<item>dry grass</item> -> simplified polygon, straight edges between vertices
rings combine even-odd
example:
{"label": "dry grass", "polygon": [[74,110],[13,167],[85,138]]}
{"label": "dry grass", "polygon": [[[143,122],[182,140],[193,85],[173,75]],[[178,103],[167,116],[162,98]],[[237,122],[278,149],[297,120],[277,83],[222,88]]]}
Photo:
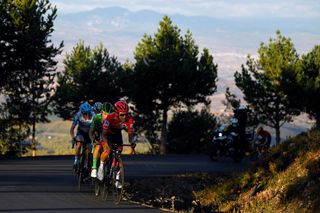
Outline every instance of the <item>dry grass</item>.
{"label": "dry grass", "polygon": [[197,174],[164,178],[151,178],[132,180],[128,183],[127,189],[127,196],[132,200],[151,205],[165,208],[181,212],[268,212],[281,212],[285,213],[290,212],[320,212],[320,132],[314,130],[291,139],[287,141],[275,148],[263,159],[254,164],[251,169],[240,174],[235,174],[227,176],[214,176],[206,174]]}

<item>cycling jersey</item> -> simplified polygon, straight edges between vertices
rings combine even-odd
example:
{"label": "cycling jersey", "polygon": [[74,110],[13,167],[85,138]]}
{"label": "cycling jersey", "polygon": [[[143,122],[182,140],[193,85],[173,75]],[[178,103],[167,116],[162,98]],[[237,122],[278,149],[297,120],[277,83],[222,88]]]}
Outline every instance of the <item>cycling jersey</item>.
{"label": "cycling jersey", "polygon": [[90,112],[89,117],[89,118],[90,119],[86,120],[81,112],[78,112],[74,118],[73,121],[73,125],[78,125],[78,131],[84,132],[85,133],[89,133],[90,126],[93,120],[94,112]]}
{"label": "cycling jersey", "polygon": [[102,115],[100,112],[99,114],[95,114],[93,117],[93,120],[91,124],[90,128],[94,128],[92,129],[100,134],[102,131]]}
{"label": "cycling jersey", "polygon": [[117,135],[121,135],[121,131],[122,129],[126,130],[129,134],[133,131],[133,120],[132,116],[128,114],[125,121],[123,122],[118,119],[118,116],[116,112],[109,114],[103,122],[103,130],[104,130],[108,133],[106,134]]}

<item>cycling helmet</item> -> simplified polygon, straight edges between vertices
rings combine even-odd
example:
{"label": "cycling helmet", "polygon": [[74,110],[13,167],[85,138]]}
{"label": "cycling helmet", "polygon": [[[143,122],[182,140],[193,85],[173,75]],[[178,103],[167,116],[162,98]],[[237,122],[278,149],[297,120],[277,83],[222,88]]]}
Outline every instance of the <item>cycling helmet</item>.
{"label": "cycling helmet", "polygon": [[122,101],[119,101],[114,104],[114,108],[115,112],[119,113],[121,112],[127,114],[129,110],[128,104],[126,102]]}
{"label": "cycling helmet", "polygon": [[93,110],[100,113],[102,109],[102,105],[103,106],[101,102],[96,102],[93,107]]}
{"label": "cycling helmet", "polygon": [[91,112],[92,109],[90,104],[87,102],[85,102],[80,105],[80,109],[81,113],[87,113]]}
{"label": "cycling helmet", "polygon": [[109,114],[110,113],[114,111],[112,104],[108,102],[104,102],[102,106],[102,111]]}

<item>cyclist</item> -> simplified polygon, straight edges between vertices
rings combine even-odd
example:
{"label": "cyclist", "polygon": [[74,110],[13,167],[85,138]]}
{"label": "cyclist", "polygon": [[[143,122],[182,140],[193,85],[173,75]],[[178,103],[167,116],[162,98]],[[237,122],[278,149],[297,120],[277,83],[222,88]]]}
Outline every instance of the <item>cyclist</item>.
{"label": "cyclist", "polygon": [[133,134],[132,136],[133,128],[133,120],[132,116],[127,112],[129,112],[129,108],[128,104],[124,101],[119,101],[114,104],[114,112],[108,115],[106,119],[103,120],[103,124],[102,137],[105,143],[106,147],[106,151],[101,156],[101,160],[97,175],[99,180],[103,180],[104,175],[103,168],[105,161],[110,153],[110,147],[112,143],[118,145],[118,148],[121,152],[123,147],[122,148],[123,141],[122,137],[121,130],[124,130],[128,132],[129,140],[130,143],[133,148],[135,147],[135,143],[133,141]]}
{"label": "cyclist", "polygon": [[[86,157],[84,167],[87,168],[88,166],[88,158],[90,151],[90,145],[89,130],[93,117],[94,113],[92,110],[91,105],[87,102],[85,102],[80,105],[79,111],[75,116],[73,120],[73,122],[70,129],[70,134],[73,148],[75,143],[76,144],[75,151],[75,155],[74,168],[75,170],[80,160],[81,148],[84,147],[86,151]],[[77,131],[76,138],[74,135],[74,130],[76,126],[78,126]]]}
{"label": "cyclist", "polygon": [[97,102],[94,105],[95,114],[93,118],[93,122],[92,122],[90,127],[89,134],[91,141],[92,145],[94,145],[93,158],[92,166],[91,177],[97,177],[97,164],[98,160],[100,157],[100,153],[101,145],[106,153],[107,149],[106,151],[106,146],[105,144],[101,142],[102,136],[101,137],[102,131],[102,121],[106,118],[109,113],[113,111],[113,106],[108,102],[103,103]]}
{"label": "cyclist", "polygon": [[270,148],[271,140],[271,134],[267,131],[263,129],[264,128],[260,126],[260,128],[259,126],[256,130],[257,137],[258,135],[260,139],[259,140],[261,144],[262,149],[262,153],[263,152],[269,149]]}

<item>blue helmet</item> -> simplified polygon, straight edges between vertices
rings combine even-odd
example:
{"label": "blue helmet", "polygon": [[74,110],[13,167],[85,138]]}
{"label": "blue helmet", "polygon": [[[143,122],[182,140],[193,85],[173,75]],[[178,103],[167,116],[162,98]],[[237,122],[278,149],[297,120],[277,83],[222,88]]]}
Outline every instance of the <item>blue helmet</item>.
{"label": "blue helmet", "polygon": [[81,113],[90,113],[92,109],[90,104],[87,102],[85,102],[80,105],[80,109]]}
{"label": "blue helmet", "polygon": [[97,112],[101,112],[103,106],[101,102],[96,102],[93,107],[93,110]]}

